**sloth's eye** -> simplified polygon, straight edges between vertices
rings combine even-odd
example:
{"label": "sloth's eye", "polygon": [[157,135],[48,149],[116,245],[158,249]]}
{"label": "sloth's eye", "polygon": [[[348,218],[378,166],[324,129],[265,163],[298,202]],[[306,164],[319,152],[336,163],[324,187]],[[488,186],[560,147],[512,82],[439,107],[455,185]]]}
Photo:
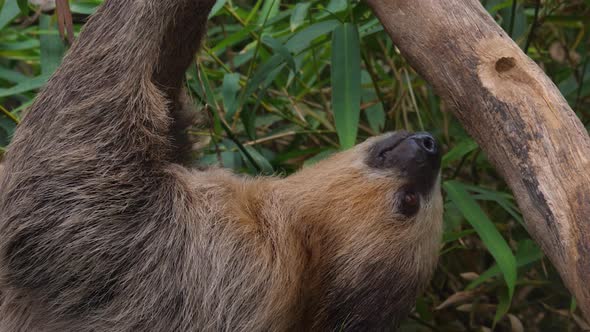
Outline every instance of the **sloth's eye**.
{"label": "sloth's eye", "polygon": [[416,192],[409,190],[400,192],[401,195],[399,203],[399,212],[408,217],[415,215],[418,211],[420,206],[420,196]]}

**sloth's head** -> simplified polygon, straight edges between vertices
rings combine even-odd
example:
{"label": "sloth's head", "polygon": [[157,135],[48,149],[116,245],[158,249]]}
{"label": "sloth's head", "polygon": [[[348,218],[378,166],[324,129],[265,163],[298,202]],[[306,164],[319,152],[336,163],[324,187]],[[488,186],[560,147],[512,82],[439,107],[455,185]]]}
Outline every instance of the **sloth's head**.
{"label": "sloth's head", "polygon": [[311,296],[317,298],[318,307],[310,310],[317,328],[391,328],[405,317],[413,305],[417,295],[427,284],[436,265],[441,234],[443,206],[440,188],[440,149],[431,135],[426,133],[410,133],[401,131],[373,138],[348,151],[337,154],[288,178],[292,201],[298,205],[299,217],[307,227],[310,250],[310,279],[308,285]]}

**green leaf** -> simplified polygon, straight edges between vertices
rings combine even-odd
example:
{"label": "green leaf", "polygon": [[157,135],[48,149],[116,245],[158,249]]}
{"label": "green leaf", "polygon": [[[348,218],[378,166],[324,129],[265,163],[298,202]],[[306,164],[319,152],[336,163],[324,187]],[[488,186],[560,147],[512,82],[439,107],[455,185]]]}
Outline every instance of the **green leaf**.
{"label": "green leaf", "polygon": [[222,87],[222,91],[223,103],[226,113],[226,118],[231,119],[235,113],[237,109],[237,97],[240,90],[239,79],[240,81],[240,74],[236,73],[229,73],[224,76]]}
{"label": "green leaf", "polygon": [[497,10],[496,16],[502,19],[498,22],[502,27],[512,38],[514,40],[518,42],[524,42],[523,38],[528,30],[527,21],[523,5],[518,3],[516,0],[508,0],[491,8],[490,13],[492,13]]}
{"label": "green leaf", "polygon": [[290,27],[291,31],[294,31],[304,23],[304,21],[308,14],[309,9],[311,5],[312,4],[308,2],[305,2],[301,3],[297,3],[294,9],[290,18]]}
{"label": "green leaf", "polygon": [[2,113],[0,111],[0,146],[6,146],[8,145],[13,134],[16,126],[16,123],[8,117]]}
{"label": "green leaf", "polygon": [[[369,107],[365,110],[365,115],[371,129],[377,133],[381,133],[382,132],[386,122],[386,114],[383,105],[380,101],[377,103]],[[374,98],[366,102],[372,102],[377,98]],[[365,101],[364,96],[362,101]]]}
{"label": "green leaf", "polygon": [[346,23],[336,28],[333,32],[331,77],[332,81],[332,104],[337,132],[339,137],[341,148],[346,149],[353,147],[356,143],[357,131],[360,113],[361,88],[360,45],[358,31],[354,24]]}
{"label": "green leaf", "polygon": [[514,292],[516,282],[517,270],[516,260],[510,248],[507,243],[491,221],[461,183],[454,181],[446,181],[443,186],[449,198],[457,207],[475,230],[490,253],[494,258],[499,267],[503,275],[509,291],[509,299],[511,299]]}
{"label": "green leaf", "polygon": [[198,74],[197,69],[200,73],[200,76],[202,81],[202,85],[196,81],[193,87],[196,91],[200,92],[204,102],[206,102],[209,107],[217,112],[219,111],[217,108],[217,102],[213,90],[209,81],[209,78],[205,71],[202,67],[197,68],[194,66],[190,66],[189,71],[194,70],[193,74],[196,78]]}
{"label": "green leaf", "polygon": [[336,13],[341,12],[347,9],[348,7],[348,0],[331,0],[327,6],[327,10],[332,13]]}
{"label": "green leaf", "polygon": [[570,312],[573,313],[574,313],[577,307],[577,303],[575,298],[573,296],[570,303]]}
{"label": "green leaf", "polygon": [[20,12],[20,11],[16,1],[5,1],[0,12],[0,29],[2,29],[21,13]]}
{"label": "green leaf", "polygon": [[28,50],[37,49],[39,46],[39,41],[35,39],[31,39],[23,41],[15,42],[4,43],[0,43],[0,49],[4,51],[17,51]]}
{"label": "green leaf", "polygon": [[95,1],[89,3],[85,2],[71,2],[70,0],[70,8],[72,13],[82,14],[85,15],[89,15],[94,14],[101,2]]}
{"label": "green leaf", "polygon": [[241,29],[235,33],[226,37],[211,49],[211,51],[218,55],[229,47],[241,42],[244,42],[252,31],[251,27],[246,27]]}
{"label": "green leaf", "polygon": [[228,0],[217,0],[212,9],[209,15],[209,18],[211,18],[218,14],[218,13],[223,7],[227,1]]}
{"label": "green leaf", "polygon": [[[274,172],[273,168],[269,161],[261,154],[254,148],[250,146],[245,146],[245,148],[250,155],[261,169],[262,174],[268,175],[272,175]],[[243,159],[247,164],[253,168],[255,168],[251,164],[248,158],[247,159],[245,155],[243,155]]]}
{"label": "green leaf", "polygon": [[[543,258],[543,253],[533,241],[527,239],[522,241],[521,242],[515,256],[517,268],[523,267],[535,262]],[[476,279],[471,282],[466,288],[468,290],[474,289],[478,286],[490,279],[497,276],[501,275],[502,273],[498,265],[494,265],[483,273]]]}
{"label": "green leaf", "polygon": [[490,14],[493,14],[500,10],[505,8],[510,7],[513,0],[491,0],[487,2],[486,7],[486,8]]}
{"label": "green leaf", "polygon": [[12,70],[0,67],[0,79],[3,79],[13,83],[20,83],[29,79],[30,78],[17,71]]}
{"label": "green leaf", "polygon": [[362,39],[375,33],[383,31],[383,26],[377,18],[374,18],[359,26],[359,33]]}
{"label": "green leaf", "polygon": [[57,24],[51,20],[51,16],[45,15],[40,15],[40,27],[48,32],[40,35],[41,49],[41,64],[42,74],[51,75],[60,64],[65,52],[65,46],[58,33]]}
{"label": "green leaf", "polygon": [[205,155],[200,159],[199,164],[204,165],[219,165],[220,161],[223,167],[231,169],[238,171],[244,166],[242,154],[240,153],[239,149],[236,144],[232,141],[228,139],[224,139],[218,143],[219,155],[215,152]]}
{"label": "green leaf", "polygon": [[514,40],[520,39],[522,42],[522,46],[524,46],[524,41],[527,35],[528,29],[527,19],[524,10],[524,6],[520,3],[516,8],[516,12],[512,14],[515,15],[514,22],[514,28],[512,36]]}
{"label": "green leaf", "polygon": [[29,13],[29,9],[28,0],[16,0],[17,2],[17,4],[22,15],[27,16]]}
{"label": "green leaf", "polygon": [[458,144],[452,149],[444,155],[442,159],[442,163],[443,167],[447,166],[448,164],[452,162],[460,159],[467,154],[475,150],[478,146],[476,142],[469,138],[467,138]]}
{"label": "green leaf", "polygon": [[498,303],[496,311],[493,322],[492,330],[494,330],[496,326],[497,322],[499,322],[504,316],[509,311],[511,303],[511,299],[510,295],[503,291],[499,293],[498,298]]}
{"label": "green leaf", "polygon": [[306,49],[315,39],[326,35],[342,23],[336,20],[329,20],[320,22],[314,24],[301,30],[289,39],[285,45],[290,52],[297,54],[302,51]]}
{"label": "green leaf", "polygon": [[513,203],[514,198],[510,194],[496,191],[489,190],[478,186],[466,185],[463,186],[468,190],[479,194],[474,197],[478,200],[482,200],[493,201],[500,205],[507,212],[517,221],[524,226],[524,222],[522,217],[518,211],[518,209],[515,203]]}
{"label": "green leaf", "polygon": [[278,40],[267,35],[262,36],[262,42],[266,45],[270,47],[276,53],[282,56],[282,57],[294,73],[297,73],[297,66],[294,58],[288,49]]}
{"label": "green leaf", "polygon": [[383,104],[379,99],[373,85],[372,80],[368,72],[363,70],[361,75],[362,79],[362,85],[365,86],[370,85],[370,88],[364,88],[362,95],[362,102],[365,104],[369,103],[373,104],[373,105],[365,109],[364,113],[368,123],[372,130],[377,133],[381,133],[385,125],[386,120],[386,116]]}
{"label": "green leaf", "polygon": [[10,88],[4,89],[0,89],[0,98],[14,95],[34,90],[42,87],[47,81],[49,77],[48,75],[42,75],[22,82]]}
{"label": "green leaf", "polygon": [[272,17],[276,16],[279,10],[280,5],[281,1],[279,0],[266,0],[263,5],[259,15],[257,23],[262,26],[264,26]]}
{"label": "green leaf", "polygon": [[[245,88],[240,104],[242,105],[245,101],[251,95],[262,85],[263,89],[267,87],[278,73],[277,69],[281,69],[284,67],[285,61],[284,57],[280,54],[275,54],[269,58],[269,60],[259,67],[249,80]],[[267,82],[267,84],[263,83]]]}

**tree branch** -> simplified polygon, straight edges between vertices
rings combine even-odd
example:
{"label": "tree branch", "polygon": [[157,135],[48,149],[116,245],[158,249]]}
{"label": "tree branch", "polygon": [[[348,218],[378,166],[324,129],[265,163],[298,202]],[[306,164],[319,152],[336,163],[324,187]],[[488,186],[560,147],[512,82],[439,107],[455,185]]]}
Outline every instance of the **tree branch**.
{"label": "tree branch", "polygon": [[470,134],[474,137],[513,190],[526,221],[527,228],[559,271],[566,285],[575,296],[586,318],[590,320],[590,139],[585,129],[557,88],[536,64],[526,56],[485,10],[477,0],[367,0],[402,53],[417,71],[434,86],[435,90],[454,107],[454,113]]}

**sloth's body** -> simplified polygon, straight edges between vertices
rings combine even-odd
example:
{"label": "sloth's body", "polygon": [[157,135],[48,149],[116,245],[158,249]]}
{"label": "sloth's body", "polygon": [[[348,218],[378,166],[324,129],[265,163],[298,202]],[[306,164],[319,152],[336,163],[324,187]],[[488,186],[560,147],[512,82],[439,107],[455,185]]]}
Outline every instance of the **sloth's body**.
{"label": "sloth's body", "polygon": [[0,331],[248,331],[393,329],[408,314],[418,293],[426,286],[436,264],[441,229],[442,205],[438,180],[440,157],[431,136],[395,133],[373,139],[285,179],[240,177],[221,170],[196,171],[174,164],[180,143],[178,136],[182,77],[198,46],[212,0],[108,0],[90,21],[19,127],[6,156],[4,171],[0,173]]}

